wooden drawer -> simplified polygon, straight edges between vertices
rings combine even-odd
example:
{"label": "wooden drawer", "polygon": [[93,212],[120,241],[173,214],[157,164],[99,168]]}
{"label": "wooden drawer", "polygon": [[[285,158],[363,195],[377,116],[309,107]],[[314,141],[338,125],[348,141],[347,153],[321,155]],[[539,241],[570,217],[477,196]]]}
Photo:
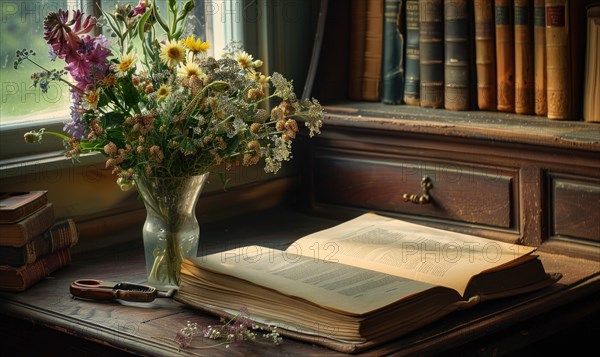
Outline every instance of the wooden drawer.
{"label": "wooden drawer", "polygon": [[600,243],[600,180],[554,174],[550,174],[550,207],[549,211],[551,215],[551,236],[577,238]]}
{"label": "wooden drawer", "polygon": [[[368,154],[346,150],[315,148],[313,158],[314,180],[312,184],[315,204],[329,204],[412,215],[416,218],[429,217],[518,231],[517,206],[518,175],[517,170],[444,161],[382,154]],[[417,204],[403,200],[404,194],[422,194],[421,181],[424,176],[429,177],[433,187],[429,190],[430,200],[429,204]]]}

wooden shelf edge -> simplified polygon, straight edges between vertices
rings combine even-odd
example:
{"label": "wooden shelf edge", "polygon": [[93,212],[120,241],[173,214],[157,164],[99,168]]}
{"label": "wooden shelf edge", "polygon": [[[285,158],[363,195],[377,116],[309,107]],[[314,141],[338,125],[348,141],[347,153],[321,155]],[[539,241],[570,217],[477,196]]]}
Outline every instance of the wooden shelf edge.
{"label": "wooden shelf edge", "polygon": [[596,152],[600,152],[600,125],[577,121],[555,121],[542,117],[483,111],[452,111],[440,109],[429,109],[406,105],[386,105],[381,103],[344,101],[325,105],[324,133],[328,126],[368,129],[392,132],[398,132],[487,140],[498,142],[533,145],[564,149]]}

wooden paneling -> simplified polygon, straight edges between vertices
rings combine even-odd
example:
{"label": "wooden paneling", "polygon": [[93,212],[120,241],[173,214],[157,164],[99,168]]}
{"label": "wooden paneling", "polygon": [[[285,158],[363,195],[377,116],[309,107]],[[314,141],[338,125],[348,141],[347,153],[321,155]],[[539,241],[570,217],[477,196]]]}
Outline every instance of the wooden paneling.
{"label": "wooden paneling", "polygon": [[550,212],[552,212],[552,231],[553,235],[585,239],[597,242],[600,242],[600,180],[594,180],[582,178],[576,178],[556,176],[551,176],[551,189]]}

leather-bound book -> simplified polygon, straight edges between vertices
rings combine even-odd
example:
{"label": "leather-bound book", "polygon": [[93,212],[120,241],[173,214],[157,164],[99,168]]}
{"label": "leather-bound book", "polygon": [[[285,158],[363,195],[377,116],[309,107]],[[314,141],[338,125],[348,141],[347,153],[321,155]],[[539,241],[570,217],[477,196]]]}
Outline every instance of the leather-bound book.
{"label": "leather-bound book", "polygon": [[402,104],[403,100],[404,92],[404,26],[402,22],[403,14],[403,0],[385,0],[384,7],[383,59],[382,60],[382,80],[381,99],[384,104]]}
{"label": "leather-bound book", "polygon": [[383,0],[352,0],[351,15],[350,54],[349,95],[350,99],[370,101],[379,101],[381,97],[381,69],[383,50]]}
{"label": "leather-bound book", "polygon": [[514,15],[515,47],[515,112],[519,114],[534,114],[535,93],[534,80],[534,55],[533,51],[534,47],[533,28],[533,5],[532,0],[514,0]]}
{"label": "leather-bound book", "polygon": [[64,266],[68,265],[71,261],[70,248],[64,248],[40,258],[36,262],[20,267],[13,267],[0,265],[0,290],[11,291],[23,291],[27,289],[40,281],[50,274]]}
{"label": "leather-bound book", "polygon": [[443,14],[443,0],[419,0],[419,33],[420,55],[420,107],[444,108],[444,37]]}
{"label": "leather-bound book", "polygon": [[406,31],[405,74],[404,103],[412,105],[420,106],[420,57],[419,34],[419,0],[406,0]]}
{"label": "leather-bound book", "polygon": [[474,5],[475,39],[475,51],[477,82],[477,103],[479,109],[494,111],[497,109],[496,64],[495,31],[494,8],[494,0],[475,0]]}
{"label": "leather-bound book", "polygon": [[573,115],[572,100],[571,65],[571,50],[569,32],[569,0],[546,0],[545,4],[546,10],[546,40],[547,82],[548,118],[560,120],[571,119]]}
{"label": "leather-bound book", "polygon": [[545,16],[545,0],[534,0],[534,77],[535,99],[535,114],[541,116],[547,116],[547,92],[546,61],[546,39]]}
{"label": "leather-bound book", "polygon": [[495,19],[496,41],[497,87],[497,110],[505,112],[515,112],[515,67],[514,44],[514,30],[513,7],[512,0],[495,0]]}
{"label": "leather-bound book", "polygon": [[74,221],[70,219],[64,219],[57,222],[51,227],[40,235],[34,238],[23,246],[17,247],[0,245],[0,265],[4,265],[18,267],[33,263],[46,255],[57,251],[61,249],[72,247],[78,242],[78,232],[77,227]]}
{"label": "leather-bound book", "polygon": [[585,121],[600,123],[600,3],[587,8],[587,47],[586,54],[584,98],[583,105],[583,117]]}
{"label": "leather-bound book", "polygon": [[445,56],[444,65],[444,78],[445,82],[444,95],[444,105],[446,109],[453,110],[466,110],[470,109],[470,93],[469,89],[470,85],[470,53],[471,55],[469,36],[469,9],[467,0],[444,0],[444,52]]}

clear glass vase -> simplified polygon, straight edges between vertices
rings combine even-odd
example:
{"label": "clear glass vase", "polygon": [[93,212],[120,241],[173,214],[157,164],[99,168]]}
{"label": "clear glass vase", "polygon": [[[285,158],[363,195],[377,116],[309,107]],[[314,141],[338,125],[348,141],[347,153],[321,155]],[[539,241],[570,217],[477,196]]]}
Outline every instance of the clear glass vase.
{"label": "clear glass vase", "polygon": [[153,286],[160,290],[176,289],[179,285],[179,273],[182,260],[188,257],[195,257],[197,253],[200,229],[195,213],[196,204],[209,173],[190,177],[139,177],[135,179],[137,188],[146,206],[147,215],[143,230],[143,238],[148,279],[148,284]]}

